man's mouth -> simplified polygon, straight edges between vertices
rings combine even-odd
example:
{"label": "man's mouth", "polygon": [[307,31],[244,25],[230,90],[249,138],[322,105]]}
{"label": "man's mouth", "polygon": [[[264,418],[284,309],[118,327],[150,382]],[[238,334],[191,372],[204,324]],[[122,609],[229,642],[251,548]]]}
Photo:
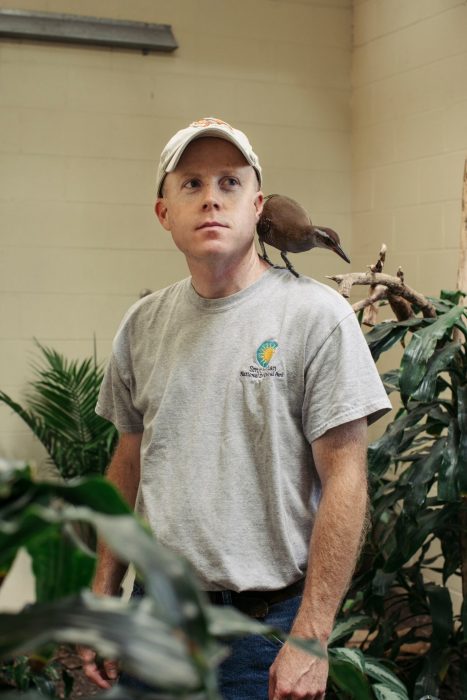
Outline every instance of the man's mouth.
{"label": "man's mouth", "polygon": [[197,227],[197,229],[209,228],[220,227],[227,227],[227,225],[219,222],[217,221],[207,221]]}

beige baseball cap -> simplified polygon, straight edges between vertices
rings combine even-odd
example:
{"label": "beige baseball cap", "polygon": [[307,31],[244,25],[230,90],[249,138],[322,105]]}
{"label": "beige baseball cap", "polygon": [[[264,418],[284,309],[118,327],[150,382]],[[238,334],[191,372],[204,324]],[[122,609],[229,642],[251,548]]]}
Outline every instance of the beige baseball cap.
{"label": "beige baseball cap", "polygon": [[260,185],[262,181],[262,173],[258,158],[253,149],[246,135],[241,131],[233,127],[224,121],[213,117],[207,117],[192,123],[187,127],[179,131],[171,138],[162,151],[157,173],[156,187],[157,197],[161,196],[161,187],[166,174],[174,171],[185,149],[192,141],[204,137],[222,138],[234,144],[243,155],[249,164],[254,168]]}

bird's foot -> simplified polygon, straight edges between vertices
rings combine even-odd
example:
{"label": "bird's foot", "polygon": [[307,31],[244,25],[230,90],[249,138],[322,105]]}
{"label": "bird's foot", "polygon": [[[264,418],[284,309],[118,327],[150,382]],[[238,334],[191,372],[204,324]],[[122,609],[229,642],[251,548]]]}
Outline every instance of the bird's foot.
{"label": "bird's foot", "polygon": [[276,267],[275,266],[266,254],[265,255],[261,255],[258,253],[259,258],[263,260],[267,263],[272,267]]}
{"label": "bird's foot", "polygon": [[294,268],[288,259],[286,253],[282,251],[281,254],[282,259],[285,263],[286,267],[294,276],[298,278],[300,275],[296,272]]}

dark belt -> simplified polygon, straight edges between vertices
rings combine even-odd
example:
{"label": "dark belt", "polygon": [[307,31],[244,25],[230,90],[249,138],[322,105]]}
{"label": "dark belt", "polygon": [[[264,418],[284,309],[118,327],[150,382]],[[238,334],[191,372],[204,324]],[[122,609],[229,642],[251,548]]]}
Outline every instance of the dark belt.
{"label": "dark belt", "polygon": [[271,591],[244,591],[240,592],[230,591],[206,591],[211,602],[215,605],[231,605],[248,615],[255,618],[263,618],[268,614],[269,606],[302,594],[304,587],[305,578],[300,580],[282,589]]}

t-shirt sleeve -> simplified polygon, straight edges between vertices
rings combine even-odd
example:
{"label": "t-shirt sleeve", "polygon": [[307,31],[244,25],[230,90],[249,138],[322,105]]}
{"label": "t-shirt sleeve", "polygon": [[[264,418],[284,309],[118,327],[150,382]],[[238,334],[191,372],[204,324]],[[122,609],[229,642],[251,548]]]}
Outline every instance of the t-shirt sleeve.
{"label": "t-shirt sleeve", "polygon": [[305,366],[305,384],[304,401],[302,414],[304,434],[310,443],[331,428],[366,416],[369,424],[377,420],[392,408],[364,337],[353,311],[337,324]]}
{"label": "t-shirt sleeve", "polygon": [[125,380],[122,376],[122,372],[119,370],[116,358],[112,355],[103,378],[96,407],[96,413],[114,424],[117,429],[120,433],[136,433],[143,432],[144,425],[142,415],[135,407],[132,402],[130,382],[128,378]]}

